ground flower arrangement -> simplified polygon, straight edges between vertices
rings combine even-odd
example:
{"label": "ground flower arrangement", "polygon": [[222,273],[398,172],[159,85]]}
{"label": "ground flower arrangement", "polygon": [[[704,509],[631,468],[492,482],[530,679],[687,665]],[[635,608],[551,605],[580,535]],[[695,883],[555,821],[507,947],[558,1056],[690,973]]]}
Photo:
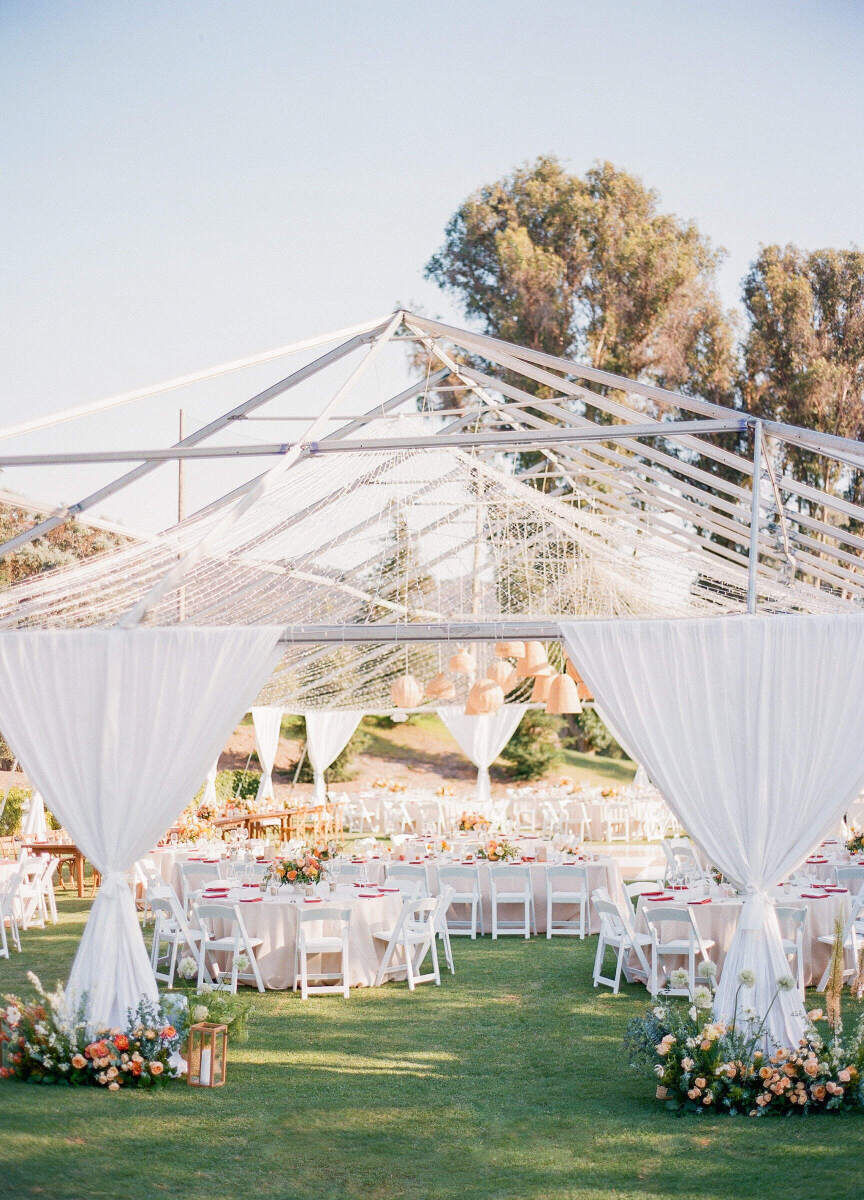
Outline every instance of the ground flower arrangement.
{"label": "ground flower arrangement", "polygon": [[80,1011],[70,1014],[62,985],[51,993],[45,992],[36,976],[29,977],[39,996],[35,1002],[25,1002],[15,995],[5,995],[5,1007],[0,1008],[0,1039],[3,1055],[0,1077],[42,1084],[60,1084],[104,1087],[111,1091],[132,1087],[155,1088],[179,1077],[174,1064],[180,1064],[179,1053],[183,1033],[167,1020],[158,1006],[146,1001],[128,1013],[124,1027],[89,1031]]}
{"label": "ground flower arrangement", "polygon": [[[864,1016],[849,1039],[845,1040],[838,1012],[829,1023],[820,1008],[808,1012],[806,1033],[797,1047],[764,1050],[765,1017],[759,1020],[746,1004],[746,995],[754,980],[748,971],[741,972],[734,1016],[728,1027],[711,1018],[713,998],[709,987],[698,987],[687,1001],[664,997],[642,1018],[636,1018],[627,1026],[626,1043],[632,1067],[654,1076],[657,1097],[668,1109],[680,1112],[716,1111],[755,1117],[771,1114],[810,1113],[864,1108]],[[670,987],[687,987],[687,972],[672,972]],[[778,993],[795,985],[786,976],[777,983]]]}

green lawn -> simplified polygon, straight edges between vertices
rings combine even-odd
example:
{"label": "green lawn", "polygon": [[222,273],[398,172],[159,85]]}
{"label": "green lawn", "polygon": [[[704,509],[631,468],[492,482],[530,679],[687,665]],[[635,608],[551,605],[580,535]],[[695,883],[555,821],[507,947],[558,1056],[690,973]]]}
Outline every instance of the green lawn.
{"label": "green lawn", "polygon": [[[594,941],[506,939],[495,944],[455,940],[457,977],[446,977],[440,990],[424,986],[411,998],[402,984],[353,994],[350,1001],[276,994],[263,996],[248,1044],[231,1048],[227,1086],[211,1093],[178,1085],[158,1093],[117,1093],[0,1083],[0,1197],[109,1200],[163,1195],[188,1200],[246,1196],[253,1200],[313,1197],[317,1200],[438,1200],[686,1197],[695,1200],[830,1196],[832,1200],[860,1197],[864,1118],[842,1116],[801,1119],[676,1118],[655,1106],[649,1083],[630,1074],[622,1058],[620,1039],[627,1017],[645,1007],[645,992],[634,988],[616,998],[589,986]],[[33,967],[47,984],[66,974],[87,903],[63,900],[60,926],[24,934],[25,953],[0,964],[2,989],[28,990],[24,971]]]}

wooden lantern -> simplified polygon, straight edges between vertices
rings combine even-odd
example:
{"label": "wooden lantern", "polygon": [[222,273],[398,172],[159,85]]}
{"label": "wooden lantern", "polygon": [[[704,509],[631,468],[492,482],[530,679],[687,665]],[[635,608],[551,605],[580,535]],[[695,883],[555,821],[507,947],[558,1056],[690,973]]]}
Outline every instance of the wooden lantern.
{"label": "wooden lantern", "polygon": [[568,674],[558,674],[551,679],[546,702],[546,713],[557,715],[582,712],[576,684]]}
{"label": "wooden lantern", "polygon": [[502,688],[502,690],[508,690],[505,686],[513,673],[511,666],[507,663],[499,659],[492,663],[489,668],[487,678]]}
{"label": "wooden lantern", "polygon": [[473,685],[468,693],[465,709],[465,715],[483,715],[497,711],[504,704],[504,694],[502,688],[491,679],[482,679]]}
{"label": "wooden lantern", "polygon": [[507,658],[518,659],[523,657],[525,653],[525,643],[517,641],[504,641],[495,644],[495,654],[500,658]]}
{"label": "wooden lantern", "polygon": [[459,674],[471,675],[475,673],[476,669],[476,662],[474,656],[467,650],[464,649],[459,651],[449,659],[449,667],[452,672]]}
{"label": "wooden lantern", "polygon": [[536,668],[533,673],[534,677],[534,683],[531,695],[531,702],[536,703],[545,703],[547,699],[552,680],[556,673],[553,668],[547,665],[545,668]]}
{"label": "wooden lantern", "polygon": [[455,696],[455,686],[452,680],[442,671],[435,675],[426,683],[425,690],[425,694],[428,699],[435,700],[452,700]]}
{"label": "wooden lantern", "polygon": [[416,679],[411,674],[406,674],[392,683],[390,691],[393,705],[397,708],[409,709],[416,707],[421,703],[423,696],[422,690]]}
{"label": "wooden lantern", "polygon": [[226,1076],[228,1027],[223,1024],[201,1022],[190,1025],[188,1036],[188,1058],[187,1081],[190,1086],[201,1087],[216,1087],[224,1085]]}

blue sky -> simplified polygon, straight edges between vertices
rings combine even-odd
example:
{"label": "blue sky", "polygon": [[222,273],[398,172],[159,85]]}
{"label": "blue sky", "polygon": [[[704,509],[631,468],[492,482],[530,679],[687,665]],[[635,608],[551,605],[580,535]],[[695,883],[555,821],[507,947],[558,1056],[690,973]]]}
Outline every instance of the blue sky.
{"label": "blue sky", "polygon": [[[514,2],[299,4],[261,0],[119,2],[0,0],[0,212],[3,224],[0,425],[384,313],[400,302],[458,319],[457,309],[421,277],[423,264],[439,243],[446,219],[469,191],[541,152],[555,152],[577,172],[604,157],[643,176],[672,211],[691,218],[730,254],[721,277],[725,300],[736,303],[741,278],[759,242],[791,240],[808,247],[863,243],[864,7],[856,3],[604,3]],[[172,436],[181,399],[195,425],[278,372],[271,369],[248,380],[232,380],[39,437],[39,448],[163,443]],[[5,472],[0,484],[67,501],[111,475],[111,469]],[[170,514],[170,468],[132,496],[102,510],[154,528]],[[194,497],[203,499],[219,473],[195,468]],[[36,439],[17,439],[8,449],[36,447]]]}

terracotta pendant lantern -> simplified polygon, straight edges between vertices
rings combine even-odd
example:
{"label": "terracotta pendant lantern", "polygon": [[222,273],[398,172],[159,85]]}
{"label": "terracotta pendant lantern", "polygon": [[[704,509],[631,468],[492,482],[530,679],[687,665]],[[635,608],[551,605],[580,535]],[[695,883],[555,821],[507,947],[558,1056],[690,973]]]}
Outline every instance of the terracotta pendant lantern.
{"label": "terracotta pendant lantern", "polygon": [[409,709],[417,707],[422,702],[423,694],[421,687],[412,674],[406,674],[392,683],[390,691],[392,703],[396,709]]}
{"label": "terracotta pendant lantern", "polygon": [[497,657],[504,659],[509,658],[514,659],[518,659],[523,657],[525,653],[525,643],[518,641],[504,641],[495,644],[495,653]]}
{"label": "terracotta pendant lantern", "polygon": [[566,660],[566,672],[576,685],[578,697],[580,701],[589,701],[593,700],[592,693],[568,657]]}
{"label": "terracotta pendant lantern", "polygon": [[509,689],[505,686],[513,673],[512,667],[507,663],[499,659],[491,664],[486,677],[501,687],[505,692]]}
{"label": "terracotta pendant lantern", "polygon": [[551,679],[546,702],[547,713],[556,715],[578,713],[582,711],[576,684],[568,674],[558,674]]}
{"label": "terracotta pendant lantern", "polygon": [[536,675],[549,665],[545,648],[542,643],[534,641],[525,642],[525,654],[516,662],[516,669],[522,677],[528,677]]}
{"label": "terracotta pendant lantern", "polygon": [[457,674],[472,675],[476,672],[476,660],[469,650],[461,649],[449,659],[449,668],[452,672]]}
{"label": "terracotta pendant lantern", "polygon": [[465,715],[483,715],[497,711],[504,704],[504,694],[502,688],[491,679],[482,679],[473,685],[468,693],[465,709]]}
{"label": "terracotta pendant lantern", "polygon": [[440,672],[435,675],[426,683],[425,690],[426,697],[431,700],[451,700],[455,698],[455,686],[452,680],[443,672]]}
{"label": "terracotta pendant lantern", "polygon": [[552,667],[547,664],[546,667],[536,667],[533,673],[534,681],[531,696],[531,703],[545,703],[548,697],[549,691],[552,681],[556,673]]}

